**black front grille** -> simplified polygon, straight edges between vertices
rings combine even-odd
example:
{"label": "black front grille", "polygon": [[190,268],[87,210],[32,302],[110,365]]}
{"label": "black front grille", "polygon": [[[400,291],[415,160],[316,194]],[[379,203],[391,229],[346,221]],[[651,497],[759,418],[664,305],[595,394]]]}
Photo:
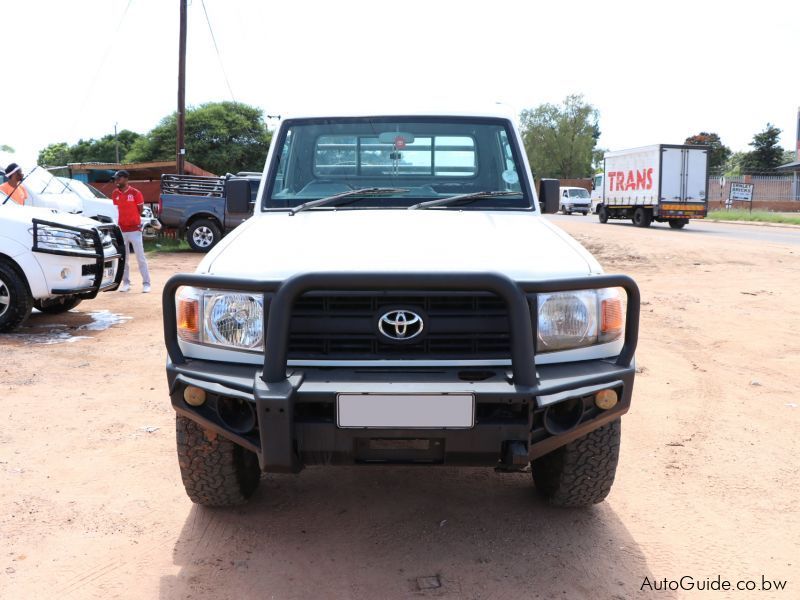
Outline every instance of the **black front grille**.
{"label": "black front grille", "polygon": [[[290,330],[289,359],[362,359],[366,360],[389,359],[506,359],[510,357],[509,321],[505,302],[490,293],[448,293],[444,294],[420,293],[337,293],[316,292],[303,295],[294,306]],[[422,334],[412,340],[394,343],[378,332],[378,320],[385,312],[398,309],[414,311],[423,317],[425,323]]]}

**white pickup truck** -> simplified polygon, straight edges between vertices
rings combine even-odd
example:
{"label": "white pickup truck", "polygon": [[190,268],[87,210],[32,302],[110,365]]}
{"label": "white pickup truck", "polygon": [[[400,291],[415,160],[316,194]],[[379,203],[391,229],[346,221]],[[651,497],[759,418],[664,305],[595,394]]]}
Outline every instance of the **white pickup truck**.
{"label": "white pickup truck", "polygon": [[[305,465],[377,464],[480,465],[511,472],[531,468],[536,488],[555,506],[584,506],[604,500],[613,483],[620,443],[620,417],[630,408],[639,312],[638,286],[626,275],[604,275],[599,264],[582,246],[542,216],[518,131],[510,118],[501,115],[393,114],[284,119],[276,132],[258,189],[255,215],[228,235],[205,257],[195,273],[174,275],[164,288],[163,301],[169,394],[177,416],[177,448],[186,494],[196,503],[217,506],[245,502],[259,484],[261,472],[297,472]],[[250,201],[250,181],[232,182],[226,201],[244,206]],[[557,211],[557,196],[542,202]]]}
{"label": "white pickup truck", "polygon": [[0,192],[0,332],[8,332],[20,326],[28,317],[34,307],[42,312],[57,313],[69,310],[85,299],[94,298],[98,292],[116,289],[121,279],[124,262],[124,245],[120,229],[113,223],[104,224],[78,215],[60,213],[50,209],[18,205]]}

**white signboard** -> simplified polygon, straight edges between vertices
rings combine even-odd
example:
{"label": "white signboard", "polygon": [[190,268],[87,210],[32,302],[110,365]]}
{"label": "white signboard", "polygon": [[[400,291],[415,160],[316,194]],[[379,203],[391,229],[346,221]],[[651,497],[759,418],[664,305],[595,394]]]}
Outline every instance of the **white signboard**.
{"label": "white signboard", "polygon": [[750,183],[731,183],[728,201],[739,201],[752,202],[754,184]]}

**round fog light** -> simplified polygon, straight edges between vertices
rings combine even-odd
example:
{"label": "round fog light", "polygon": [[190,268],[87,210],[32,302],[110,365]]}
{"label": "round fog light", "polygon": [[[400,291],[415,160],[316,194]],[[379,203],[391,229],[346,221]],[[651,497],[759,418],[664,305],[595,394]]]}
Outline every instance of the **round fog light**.
{"label": "round fog light", "polygon": [[186,403],[192,406],[198,407],[204,404],[206,400],[206,393],[203,389],[193,386],[187,386],[184,391],[184,399]]}
{"label": "round fog light", "polygon": [[602,410],[608,410],[614,407],[618,401],[618,396],[616,391],[611,389],[606,389],[596,393],[595,396],[595,405]]}

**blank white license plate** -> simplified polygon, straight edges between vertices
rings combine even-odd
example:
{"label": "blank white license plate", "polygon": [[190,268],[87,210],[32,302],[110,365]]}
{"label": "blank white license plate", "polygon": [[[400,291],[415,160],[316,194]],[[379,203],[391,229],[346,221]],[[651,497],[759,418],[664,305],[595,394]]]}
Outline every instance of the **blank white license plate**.
{"label": "blank white license plate", "polygon": [[474,396],[470,394],[345,394],[337,395],[337,425],[342,428],[471,428],[474,424]]}

